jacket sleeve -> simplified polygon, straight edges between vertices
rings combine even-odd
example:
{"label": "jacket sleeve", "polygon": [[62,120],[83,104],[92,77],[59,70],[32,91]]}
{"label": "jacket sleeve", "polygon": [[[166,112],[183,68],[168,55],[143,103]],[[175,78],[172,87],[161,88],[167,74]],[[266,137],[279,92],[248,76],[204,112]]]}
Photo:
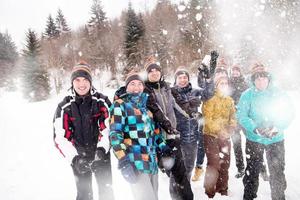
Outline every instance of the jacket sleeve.
{"label": "jacket sleeve", "polygon": [[257,128],[257,125],[254,120],[249,117],[249,115],[251,107],[251,95],[249,90],[245,91],[247,92],[242,93],[239,102],[237,106],[237,117],[238,121],[247,131],[248,132],[253,132],[254,129]]}
{"label": "jacket sleeve", "polygon": [[201,100],[204,101],[206,101],[210,99],[214,94],[215,88],[214,81],[209,81],[211,82],[207,82],[205,86],[206,87],[201,88],[200,93],[201,91],[200,97],[201,95]]}
{"label": "jacket sleeve", "polygon": [[215,111],[214,110],[214,104],[210,101],[206,102],[205,102],[202,107],[202,111],[204,119],[205,126],[206,126],[208,130],[212,133],[217,133],[221,130],[221,126],[219,122],[214,120],[213,117]]}
{"label": "jacket sleeve", "polygon": [[110,147],[109,138],[109,118],[110,120],[109,113],[109,106],[111,106],[111,104],[108,98],[107,99],[103,99],[103,102],[99,102],[100,112],[100,116],[98,123],[100,133],[99,138],[97,145],[97,147],[102,147],[106,150],[106,154],[108,152]]}
{"label": "jacket sleeve", "polygon": [[152,93],[149,93],[149,95],[147,103],[147,107],[153,114],[154,121],[158,123],[162,129],[163,128],[167,133],[171,133],[173,131],[174,127],[172,127],[171,123],[160,107],[157,103],[155,99],[155,98]]}
{"label": "jacket sleeve", "polygon": [[53,122],[54,138],[54,142],[56,147],[71,165],[72,160],[76,154],[77,156],[78,154],[76,149],[70,140],[71,134],[72,134],[70,124],[70,117],[66,112],[65,114],[61,106],[59,105],[56,110]]}
{"label": "jacket sleeve", "polygon": [[155,139],[155,142],[157,147],[161,150],[163,150],[165,148],[166,144],[164,139],[163,138],[162,133],[161,135],[159,127],[156,123],[155,125],[155,129],[154,131],[155,137],[154,135]]}
{"label": "jacket sleeve", "polygon": [[124,142],[124,128],[126,116],[125,115],[124,107],[117,101],[115,101],[110,110],[110,132],[109,136],[111,145],[113,149],[115,156],[119,159],[123,158],[126,154],[126,150],[127,148]]}

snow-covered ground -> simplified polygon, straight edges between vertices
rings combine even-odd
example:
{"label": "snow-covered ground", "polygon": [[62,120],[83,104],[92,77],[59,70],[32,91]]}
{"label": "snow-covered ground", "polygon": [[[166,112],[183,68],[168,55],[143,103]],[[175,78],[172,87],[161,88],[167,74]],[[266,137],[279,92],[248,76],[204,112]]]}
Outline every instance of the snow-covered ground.
{"label": "snow-covered ground", "polygon": [[[75,199],[76,193],[74,178],[71,169],[53,145],[52,120],[57,103],[62,99],[62,96],[52,98],[46,101],[35,103],[27,103],[18,92],[2,94],[0,98],[0,172],[0,199],[7,200],[63,200]],[[300,174],[299,176],[300,162],[298,152],[300,135],[298,127],[300,123],[300,105],[295,103],[300,101],[300,92],[293,92],[291,93],[296,109],[296,118],[286,133],[286,175],[288,186],[286,193],[287,200],[293,200],[300,199],[300,190],[297,188],[300,183]],[[121,176],[116,167],[116,160],[113,158],[113,184],[115,195],[118,200],[131,199],[131,193],[128,186]],[[242,199],[243,191],[242,179],[233,178],[236,171],[234,159],[232,161],[230,172],[229,188],[230,193],[229,199],[239,200]],[[159,174],[159,198],[165,200],[170,199],[168,192],[168,177],[164,174]],[[260,185],[257,199],[266,200],[270,200],[270,191],[268,182],[264,182],[260,179]],[[206,199],[203,188],[203,175],[201,181],[192,183],[195,199]],[[215,199],[226,199],[226,198],[216,195]],[[113,90],[105,93],[113,94]]]}

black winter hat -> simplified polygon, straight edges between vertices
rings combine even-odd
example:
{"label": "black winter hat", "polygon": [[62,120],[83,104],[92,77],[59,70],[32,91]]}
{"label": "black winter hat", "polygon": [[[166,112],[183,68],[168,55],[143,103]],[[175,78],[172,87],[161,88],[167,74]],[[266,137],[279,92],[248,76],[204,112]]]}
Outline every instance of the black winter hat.
{"label": "black winter hat", "polygon": [[190,79],[190,78],[189,74],[187,70],[183,68],[180,68],[176,70],[175,75],[175,82],[176,84],[176,80],[178,76],[183,74],[187,76],[189,81]]}
{"label": "black winter hat", "polygon": [[71,83],[73,83],[74,79],[76,79],[78,77],[83,77],[87,79],[91,84],[92,82],[92,80],[91,71],[88,64],[84,61],[80,61],[78,64],[73,67],[71,77]]}
{"label": "black winter hat", "polygon": [[152,69],[155,69],[161,72],[162,72],[162,69],[160,65],[158,65],[154,56],[151,56],[146,60],[145,69],[148,74]]}

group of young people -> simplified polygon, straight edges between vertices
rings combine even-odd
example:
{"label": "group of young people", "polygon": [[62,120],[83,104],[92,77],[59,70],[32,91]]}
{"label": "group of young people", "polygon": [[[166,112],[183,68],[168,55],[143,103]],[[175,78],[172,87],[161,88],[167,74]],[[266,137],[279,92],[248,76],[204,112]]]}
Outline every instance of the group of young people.
{"label": "group of young people", "polygon": [[[231,146],[232,139],[238,171],[236,178],[243,177],[244,191],[243,200],[251,200],[256,198],[259,182],[259,175],[263,168],[265,151],[270,177],[270,184],[272,200],[285,200],[286,182],[284,172],[285,163],[284,158],[284,135],[283,131],[287,128],[293,117],[291,102],[286,93],[273,86],[271,75],[262,64],[258,63],[252,66],[250,84],[244,79],[240,65],[234,65],[229,69],[219,63],[214,70],[208,70],[204,77],[202,71],[198,76],[198,87],[193,87],[190,81],[190,73],[183,67],[179,67],[174,74],[174,87],[165,81],[162,67],[151,59],[144,65],[148,80],[143,79],[138,72],[130,72],[125,79],[125,85],[116,91],[112,103],[108,97],[96,91],[92,84],[91,71],[87,63],[81,62],[73,68],[71,78],[71,93],[58,105],[54,119],[54,139],[55,145],[72,166],[77,189],[77,200],[93,200],[92,181],[93,172],[97,182],[99,199],[114,199],[110,157],[111,149],[118,160],[118,167],[122,175],[130,186],[136,200],[158,200],[158,173],[159,169],[169,175],[169,190],[171,198],[175,200],[190,200],[194,198],[190,180],[197,181],[205,170],[204,183],[205,194],[212,199],[217,192],[228,197],[228,186]],[[241,132],[246,136],[246,166],[245,168],[241,141]],[[103,145],[103,137],[109,138],[109,144]],[[203,166],[205,154],[207,159],[206,168]],[[278,103],[285,108],[278,111]],[[192,178],[193,169],[195,174]]]}

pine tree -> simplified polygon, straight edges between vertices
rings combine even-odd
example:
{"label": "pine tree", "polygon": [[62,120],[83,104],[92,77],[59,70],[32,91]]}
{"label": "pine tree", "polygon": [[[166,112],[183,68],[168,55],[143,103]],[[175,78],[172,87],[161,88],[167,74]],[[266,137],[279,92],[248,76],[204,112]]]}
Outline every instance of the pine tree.
{"label": "pine tree", "polygon": [[46,27],[45,33],[45,37],[48,39],[52,39],[57,37],[59,35],[59,31],[58,31],[53,19],[51,15],[51,13],[48,17]]}
{"label": "pine tree", "polygon": [[56,18],[55,22],[57,23],[55,24],[59,35],[66,33],[69,33],[70,32],[70,28],[68,26],[65,18],[63,14],[61,9],[58,9]]}
{"label": "pine tree", "polygon": [[88,24],[89,28],[93,31],[96,32],[97,36],[101,33],[101,32],[107,25],[107,21],[106,14],[103,10],[101,3],[101,0],[93,0],[93,3],[91,8],[91,12],[92,16],[89,21]]}
{"label": "pine tree", "polygon": [[49,95],[50,91],[49,80],[48,73],[46,69],[42,64],[40,57],[40,45],[36,33],[30,29],[26,34],[26,45],[23,51],[24,62],[23,67],[23,93],[24,97],[30,101],[39,101],[47,99]]}
{"label": "pine tree", "polygon": [[127,65],[125,69],[124,70],[124,74],[126,74],[134,68],[138,66],[141,66],[141,59],[142,61],[141,50],[137,47],[139,46],[139,42],[144,35],[145,35],[145,30],[143,26],[142,28],[141,18],[138,17],[132,7],[131,3],[129,3],[126,22],[125,29],[125,36],[124,53],[127,61]]}
{"label": "pine tree", "polygon": [[7,87],[9,86],[10,88],[14,87],[11,76],[15,70],[15,64],[18,58],[18,55],[15,44],[12,40],[10,35],[7,33],[2,34],[0,31],[0,87]]}

